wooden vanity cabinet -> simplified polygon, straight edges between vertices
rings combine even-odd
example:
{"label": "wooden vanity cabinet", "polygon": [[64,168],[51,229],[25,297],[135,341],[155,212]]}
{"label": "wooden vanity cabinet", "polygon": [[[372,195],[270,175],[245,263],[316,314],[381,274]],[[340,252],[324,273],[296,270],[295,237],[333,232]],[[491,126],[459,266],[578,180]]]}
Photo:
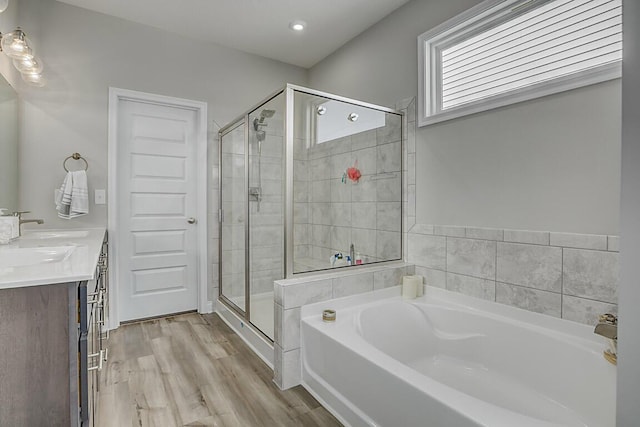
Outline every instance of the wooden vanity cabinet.
{"label": "wooden vanity cabinet", "polygon": [[95,280],[13,288],[0,289],[0,426],[23,427],[94,426],[99,388],[99,376],[108,358],[104,329],[108,295],[106,245],[105,239]]}

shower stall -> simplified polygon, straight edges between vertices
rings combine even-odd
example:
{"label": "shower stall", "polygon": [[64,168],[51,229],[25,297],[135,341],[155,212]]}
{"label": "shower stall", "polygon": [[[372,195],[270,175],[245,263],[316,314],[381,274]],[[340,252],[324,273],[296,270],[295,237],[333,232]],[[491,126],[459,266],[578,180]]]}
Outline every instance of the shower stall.
{"label": "shower stall", "polygon": [[274,340],[274,314],[273,281],[324,270],[355,268],[368,264],[402,259],[402,152],[402,114],[394,110],[293,85],[287,85],[220,130],[220,272],[219,301],[232,311],[267,341]]}

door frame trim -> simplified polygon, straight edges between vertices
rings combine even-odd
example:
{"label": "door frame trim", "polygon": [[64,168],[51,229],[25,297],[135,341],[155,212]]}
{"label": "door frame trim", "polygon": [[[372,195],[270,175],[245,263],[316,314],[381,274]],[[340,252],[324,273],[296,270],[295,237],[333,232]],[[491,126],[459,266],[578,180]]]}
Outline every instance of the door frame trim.
{"label": "door frame trim", "polygon": [[209,264],[208,253],[208,236],[207,157],[208,146],[207,141],[207,102],[184,99],[124,89],[109,86],[108,123],[108,188],[107,195],[110,267],[108,271],[110,300],[108,329],[116,329],[120,324],[118,297],[119,292],[117,255],[118,239],[117,231],[118,227],[117,203],[118,197],[117,185],[118,131],[118,107],[120,101],[126,100],[165,106],[176,107],[195,111],[197,116],[196,131],[196,163],[197,167],[196,178],[196,209],[198,220],[197,225],[197,254],[196,271],[198,280],[197,303],[198,312],[203,313],[213,312],[213,302],[208,299]]}

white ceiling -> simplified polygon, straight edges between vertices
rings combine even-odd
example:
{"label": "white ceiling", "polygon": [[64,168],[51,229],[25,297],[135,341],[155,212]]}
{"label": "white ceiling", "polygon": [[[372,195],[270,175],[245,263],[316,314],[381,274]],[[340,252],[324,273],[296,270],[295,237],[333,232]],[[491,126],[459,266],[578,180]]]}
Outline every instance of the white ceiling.
{"label": "white ceiling", "polygon": [[[197,39],[208,41],[306,68],[311,67],[354,37],[410,0],[57,0],[62,2]],[[307,29],[302,33],[293,32],[288,26],[293,20],[302,20],[308,23]]]}

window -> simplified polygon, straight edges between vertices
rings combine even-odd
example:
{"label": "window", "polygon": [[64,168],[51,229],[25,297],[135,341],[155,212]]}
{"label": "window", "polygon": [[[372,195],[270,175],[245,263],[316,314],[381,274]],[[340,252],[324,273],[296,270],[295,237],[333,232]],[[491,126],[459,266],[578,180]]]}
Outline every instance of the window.
{"label": "window", "polygon": [[489,0],[419,36],[419,122],[421,126],[477,112],[620,77],[622,52],[622,0]]}

